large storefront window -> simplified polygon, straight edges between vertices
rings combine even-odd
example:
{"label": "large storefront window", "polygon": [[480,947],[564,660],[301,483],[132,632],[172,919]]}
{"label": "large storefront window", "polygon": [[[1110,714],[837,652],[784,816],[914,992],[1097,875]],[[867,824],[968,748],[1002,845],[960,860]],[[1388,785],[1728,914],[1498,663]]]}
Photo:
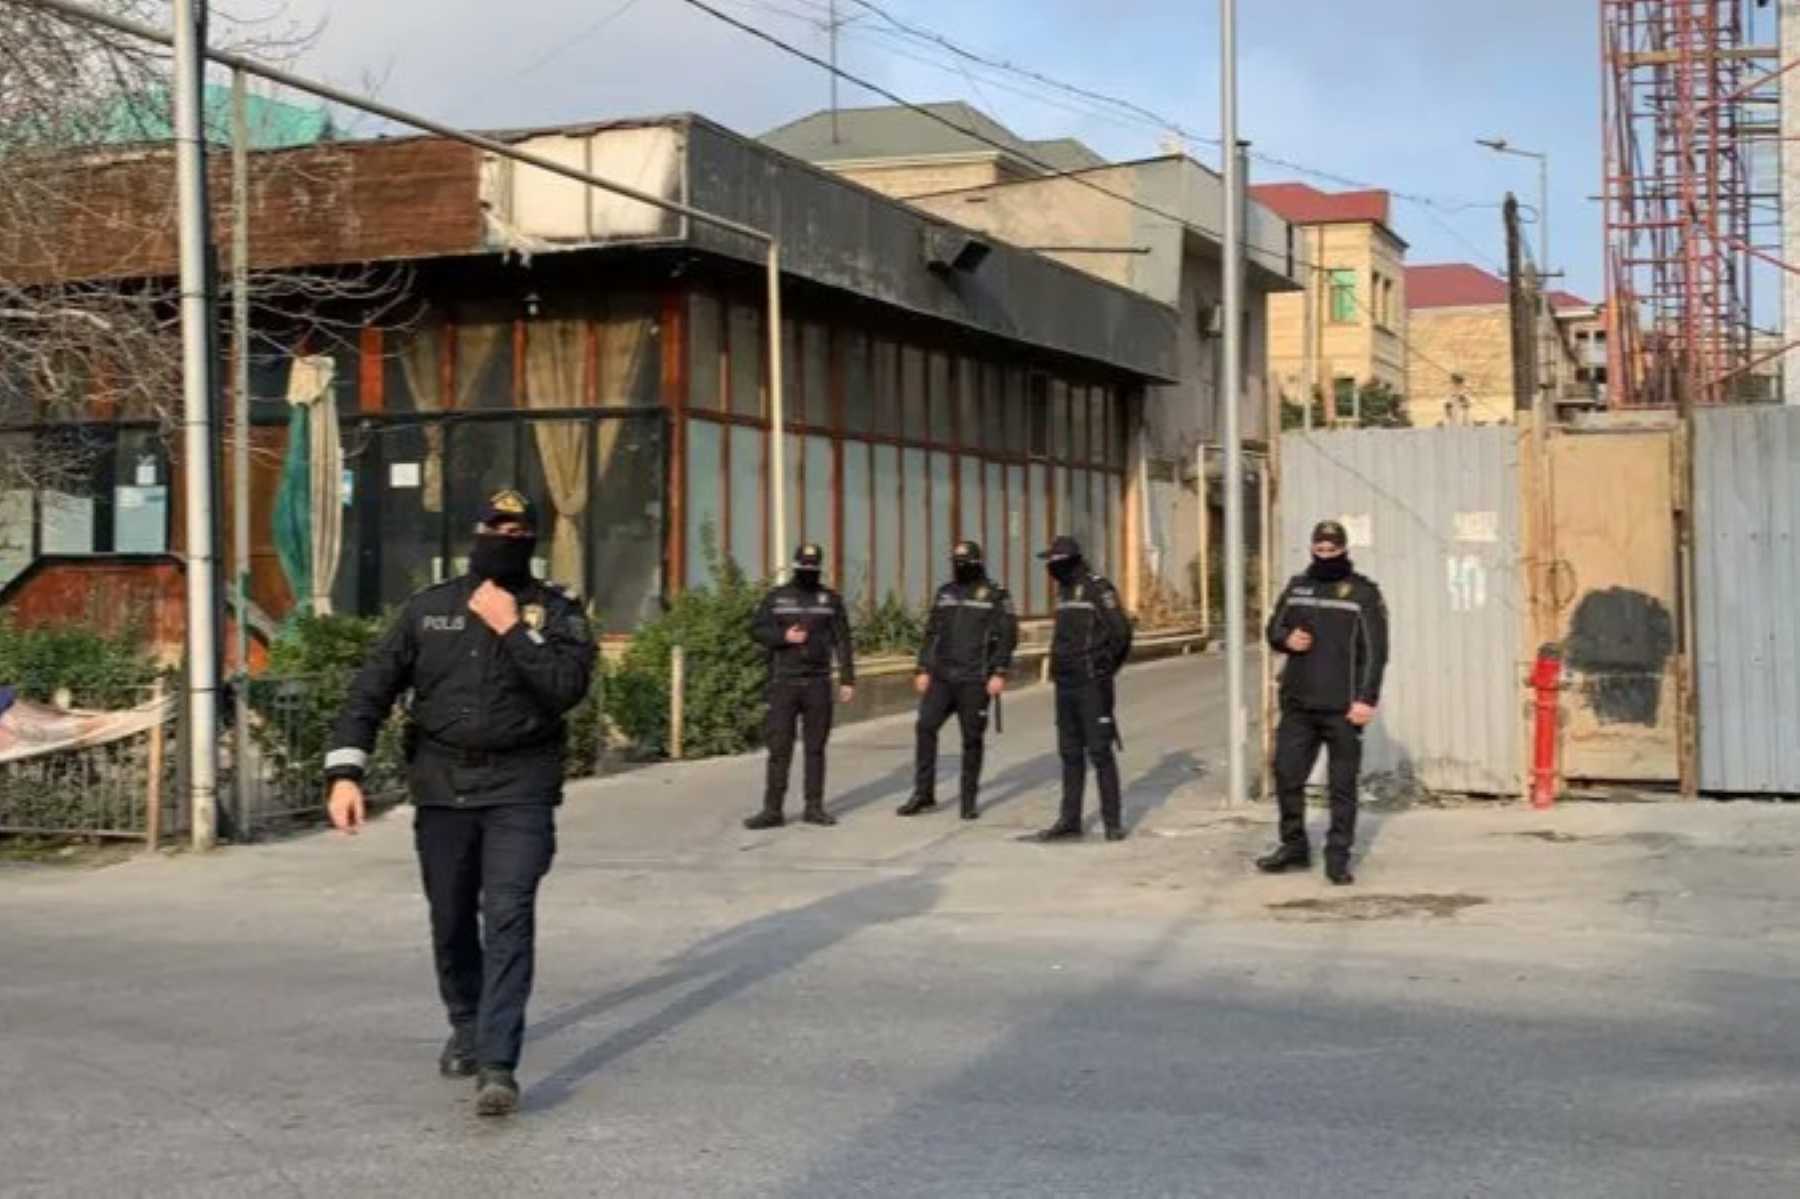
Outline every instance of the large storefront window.
{"label": "large storefront window", "polygon": [[[1035,554],[1050,536],[1065,531],[1083,540],[1097,569],[1116,571],[1122,456],[1116,452],[1124,425],[1118,390],[1018,360],[1007,361],[900,331],[820,322],[803,310],[784,323],[784,391],[793,433],[786,439],[788,539],[817,541],[826,548],[832,575],[859,610],[892,597],[912,606],[923,605],[946,576],[949,546],[959,537],[982,541],[994,576],[1007,582],[1026,613],[1045,615],[1051,598]],[[688,361],[698,371],[715,371],[724,398],[714,402],[713,378],[691,380],[687,413],[687,515],[679,557],[691,582],[705,577],[699,534],[710,521],[717,541],[755,577],[793,546],[770,547],[770,467],[766,412],[743,399],[765,370],[759,307],[715,294],[689,303],[693,332]]]}

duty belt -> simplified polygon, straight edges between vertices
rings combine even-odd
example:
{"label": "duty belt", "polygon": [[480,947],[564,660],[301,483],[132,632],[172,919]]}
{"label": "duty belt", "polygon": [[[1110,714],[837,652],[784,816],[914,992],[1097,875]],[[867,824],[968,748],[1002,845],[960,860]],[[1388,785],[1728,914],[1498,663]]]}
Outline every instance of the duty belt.
{"label": "duty belt", "polygon": [[554,738],[547,738],[521,745],[500,749],[477,749],[453,746],[422,735],[420,748],[435,757],[449,761],[453,765],[468,769],[484,768],[530,755],[556,743]]}

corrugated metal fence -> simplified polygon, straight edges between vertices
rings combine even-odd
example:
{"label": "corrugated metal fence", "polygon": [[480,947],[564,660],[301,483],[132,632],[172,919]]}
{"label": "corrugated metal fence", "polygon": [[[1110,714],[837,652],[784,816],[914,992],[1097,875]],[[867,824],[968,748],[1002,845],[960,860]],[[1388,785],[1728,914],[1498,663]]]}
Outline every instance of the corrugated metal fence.
{"label": "corrugated metal fence", "polygon": [[1320,518],[1338,518],[1349,528],[1357,568],[1380,584],[1389,606],[1392,652],[1380,717],[1368,735],[1364,770],[1409,775],[1433,791],[1504,795],[1520,791],[1524,600],[1521,572],[1518,430],[1498,427],[1288,433],[1282,439],[1279,567],[1284,577],[1306,567],[1310,528]]}
{"label": "corrugated metal fence", "polygon": [[1745,794],[1800,794],[1800,523],[1800,410],[1781,408],[1735,408],[1698,412],[1695,417],[1694,476],[1697,553],[1695,567],[1701,789],[1711,792]]}

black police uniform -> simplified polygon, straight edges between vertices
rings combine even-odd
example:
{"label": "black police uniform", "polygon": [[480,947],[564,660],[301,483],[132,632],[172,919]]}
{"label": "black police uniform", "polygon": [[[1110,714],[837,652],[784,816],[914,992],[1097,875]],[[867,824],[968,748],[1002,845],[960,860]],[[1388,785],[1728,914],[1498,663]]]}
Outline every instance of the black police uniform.
{"label": "black police uniform", "polygon": [[[1062,762],[1063,782],[1060,818],[1046,836],[1071,836],[1080,834],[1087,762],[1092,761],[1099,791],[1103,822],[1110,837],[1123,836],[1122,796],[1114,747],[1121,742],[1114,717],[1114,677],[1128,658],[1134,633],[1114,586],[1081,563],[1073,580],[1056,585],[1055,620],[1049,665],[1055,686],[1058,747]],[[1070,557],[1079,559],[1079,546],[1060,538],[1052,553],[1068,550]]]}
{"label": "black police uniform", "polygon": [[[1388,624],[1385,604],[1377,584],[1352,570],[1339,579],[1318,578],[1316,565],[1288,582],[1273,611],[1265,633],[1271,647],[1287,656],[1280,684],[1281,715],[1273,764],[1279,804],[1281,847],[1263,868],[1305,864],[1309,853],[1305,816],[1305,786],[1322,745],[1329,750],[1330,821],[1326,849],[1327,867],[1339,873],[1346,869],[1354,839],[1358,809],[1357,786],[1361,760],[1363,730],[1349,720],[1348,711],[1356,702],[1377,706],[1388,656]],[[1302,653],[1291,652],[1286,643],[1294,630],[1303,628],[1313,636],[1312,648]]]}
{"label": "black police uniform", "polygon": [[469,574],[428,589],[409,600],[352,683],[326,759],[326,778],[361,780],[380,728],[403,693],[412,691],[406,738],[417,850],[430,909],[434,954],[442,998],[455,1034],[469,1038],[481,1068],[516,1069],[533,975],[536,891],[555,854],[554,810],[563,793],[566,714],[588,694],[596,657],[596,647],[581,609],[560,590],[532,578],[506,585],[519,604],[520,621],[501,637],[468,607],[482,580]]}
{"label": "black police uniform", "polygon": [[[912,799],[899,810],[901,815],[912,815],[935,807],[935,782],[939,731],[953,711],[958,717],[962,738],[960,791],[961,813],[965,819],[975,819],[989,705],[987,685],[992,676],[1004,676],[1010,670],[1018,638],[1017,618],[1008,591],[984,577],[976,581],[947,583],[936,592],[917,662],[918,671],[929,675],[929,684],[919,707],[916,731],[915,780]],[[971,560],[980,563],[978,549]]]}
{"label": "black police uniform", "polygon": [[[839,594],[820,583],[805,586],[796,581],[777,586],[765,596],[752,619],[752,637],[769,651],[768,713],[765,733],[769,751],[762,818],[780,818],[785,801],[798,722],[803,722],[805,818],[817,824],[830,822],[824,811],[825,749],[833,721],[832,663],[835,657],[842,686],[854,686],[854,650],[846,609]],[[806,642],[796,645],[786,641],[786,631],[797,624],[809,633]],[[805,549],[795,562],[804,569],[816,571],[820,563],[805,564]]]}

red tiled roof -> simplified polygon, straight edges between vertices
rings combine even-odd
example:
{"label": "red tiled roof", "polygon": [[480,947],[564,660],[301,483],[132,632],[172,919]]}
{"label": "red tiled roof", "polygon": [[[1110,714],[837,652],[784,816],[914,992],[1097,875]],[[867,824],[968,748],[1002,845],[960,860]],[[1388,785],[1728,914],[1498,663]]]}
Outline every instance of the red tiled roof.
{"label": "red tiled roof", "polygon": [[1406,271],[1406,301],[1409,309],[1474,306],[1503,305],[1508,302],[1508,287],[1504,280],[1474,265],[1465,263],[1407,266]]}
{"label": "red tiled roof", "polygon": [[[1408,309],[1505,305],[1509,300],[1507,281],[1492,273],[1470,263],[1447,263],[1410,266],[1406,267],[1406,296]],[[1561,290],[1549,292],[1550,303],[1557,309],[1594,307],[1591,303],[1571,293]]]}
{"label": "red tiled roof", "polygon": [[1365,222],[1388,225],[1390,213],[1390,198],[1386,191],[1378,190],[1326,193],[1302,183],[1278,183],[1251,186],[1250,196],[1292,224],[1319,224]]}

